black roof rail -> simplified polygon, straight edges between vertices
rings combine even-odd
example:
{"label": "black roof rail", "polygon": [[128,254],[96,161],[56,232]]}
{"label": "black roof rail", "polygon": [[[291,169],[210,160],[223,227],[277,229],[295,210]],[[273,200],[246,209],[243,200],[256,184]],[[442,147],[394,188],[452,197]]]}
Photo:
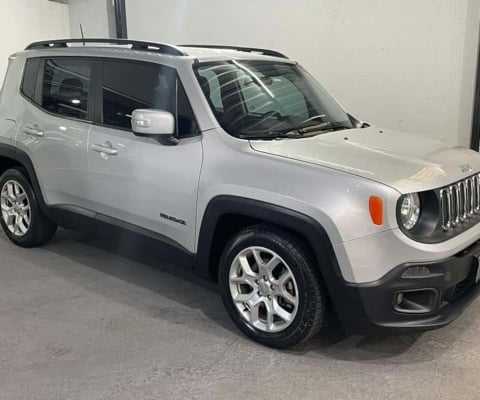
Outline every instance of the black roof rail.
{"label": "black roof rail", "polygon": [[131,45],[130,49],[134,50],[158,52],[164,54],[179,56],[184,56],[188,55],[176,46],[167,44],[132,40],[126,39],[113,39],[88,38],[84,39],[65,39],[35,42],[27,46],[25,50],[34,50],[50,48],[65,48],[69,47],[68,44],[77,43],[85,44],[88,43],[110,44],[125,45]]}
{"label": "black roof rail", "polygon": [[179,46],[183,47],[204,48],[217,49],[235,50],[245,52],[250,52],[259,53],[264,55],[278,57],[288,59],[287,56],[277,51],[273,50],[258,48],[242,47],[238,46],[220,45],[211,45],[189,44],[181,45]]}

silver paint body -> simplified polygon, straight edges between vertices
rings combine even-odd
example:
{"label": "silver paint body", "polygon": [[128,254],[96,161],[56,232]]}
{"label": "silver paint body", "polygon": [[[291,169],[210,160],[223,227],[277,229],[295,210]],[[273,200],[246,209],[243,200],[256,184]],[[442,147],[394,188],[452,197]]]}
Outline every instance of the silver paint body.
{"label": "silver paint body", "polygon": [[[439,260],[455,254],[480,238],[480,223],[453,238],[438,244],[425,244],[414,241],[400,231],[396,217],[396,205],[401,194],[441,187],[467,177],[460,167],[468,163],[472,168],[471,174],[480,171],[480,156],[471,150],[449,147],[440,142],[420,136],[378,129],[374,127],[327,133],[309,138],[266,141],[248,141],[232,137],[223,130],[210,109],[193,72],[193,63],[197,58],[200,62],[230,59],[267,59],[285,62],[293,61],[227,50],[185,49],[189,56],[173,56],[115,48],[78,47],[66,49],[50,49],[21,52],[13,56],[0,99],[0,142],[14,144],[29,155],[36,170],[44,198],[49,205],[69,205],[110,216],[165,235],[193,253],[197,251],[200,228],[206,207],[213,198],[220,195],[240,196],[282,206],[306,214],[322,225],[331,240],[344,278],[351,282],[362,283],[376,281],[400,263]],[[138,137],[129,132],[53,116],[37,107],[20,95],[20,85],[25,59],[34,56],[63,56],[67,55],[140,60],[174,67],[178,72],[202,132],[200,136],[181,140],[177,146],[165,146],[152,138]],[[368,200],[371,195],[382,197],[384,204],[384,223],[380,226],[373,225],[368,210]],[[186,226],[160,217],[160,212],[186,221]],[[45,134],[41,137],[24,132],[36,126]],[[109,149],[116,149],[116,155],[109,154]]]}

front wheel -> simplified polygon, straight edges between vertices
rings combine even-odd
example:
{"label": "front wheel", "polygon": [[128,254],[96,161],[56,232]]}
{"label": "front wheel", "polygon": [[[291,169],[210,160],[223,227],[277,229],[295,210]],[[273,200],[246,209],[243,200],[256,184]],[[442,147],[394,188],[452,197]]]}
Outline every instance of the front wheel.
{"label": "front wheel", "polygon": [[220,262],[219,281],[223,301],[230,316],[237,326],[248,336],[254,340],[268,346],[278,348],[287,348],[303,343],[319,331],[325,318],[325,296],[322,283],[314,260],[304,243],[291,234],[272,227],[258,225],[246,229],[238,233],[229,243],[225,249]]}
{"label": "front wheel", "polygon": [[22,247],[34,247],[42,245],[52,238],[57,229],[56,225],[52,222],[42,213],[35,194],[30,183],[21,169],[9,169],[2,174],[0,178],[1,225],[8,238],[14,243]]}

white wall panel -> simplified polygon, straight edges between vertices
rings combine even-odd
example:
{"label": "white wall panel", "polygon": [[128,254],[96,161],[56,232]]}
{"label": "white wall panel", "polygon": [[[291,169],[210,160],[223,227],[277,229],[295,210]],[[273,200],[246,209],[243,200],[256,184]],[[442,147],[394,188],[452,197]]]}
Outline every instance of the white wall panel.
{"label": "white wall panel", "polygon": [[[417,133],[441,139],[453,144],[468,145],[471,123],[480,13],[480,0],[296,0],[142,0],[126,0],[129,37],[154,41],[235,44],[277,49],[300,61],[353,113],[364,119],[383,126]],[[105,0],[71,0],[86,6],[71,8],[75,18],[89,21],[91,31],[96,32],[107,26],[106,20],[97,21],[105,8]]]}
{"label": "white wall panel", "polygon": [[0,82],[3,82],[4,75],[8,62],[8,58],[11,54],[23,49],[31,42],[56,38],[70,37],[69,16],[69,11],[67,5],[45,0],[0,0],[0,35],[2,39],[0,42]]}
{"label": "white wall panel", "polygon": [[113,12],[113,4],[112,0],[69,0],[70,14],[70,26],[72,37],[78,38],[81,37],[80,24],[82,25],[85,37],[96,38],[105,38],[114,37],[114,21],[109,17]]}

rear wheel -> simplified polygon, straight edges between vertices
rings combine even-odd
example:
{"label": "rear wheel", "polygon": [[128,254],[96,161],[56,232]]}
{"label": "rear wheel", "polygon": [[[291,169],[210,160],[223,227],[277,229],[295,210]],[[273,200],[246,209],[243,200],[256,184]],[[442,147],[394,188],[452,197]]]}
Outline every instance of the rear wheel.
{"label": "rear wheel", "polygon": [[293,235],[272,227],[260,225],[248,228],[238,233],[229,243],[225,249],[220,262],[219,281],[225,306],[235,324],[249,337],[265,345],[278,348],[287,348],[303,343],[319,331],[325,318],[325,297],[322,283],[315,262],[307,247]]}
{"label": "rear wheel", "polygon": [[9,169],[2,174],[0,178],[0,192],[1,224],[4,231],[10,240],[17,245],[24,247],[35,247],[43,244],[52,238],[56,231],[57,226],[45,216],[40,209],[37,199],[29,181],[21,170],[17,169]]}

